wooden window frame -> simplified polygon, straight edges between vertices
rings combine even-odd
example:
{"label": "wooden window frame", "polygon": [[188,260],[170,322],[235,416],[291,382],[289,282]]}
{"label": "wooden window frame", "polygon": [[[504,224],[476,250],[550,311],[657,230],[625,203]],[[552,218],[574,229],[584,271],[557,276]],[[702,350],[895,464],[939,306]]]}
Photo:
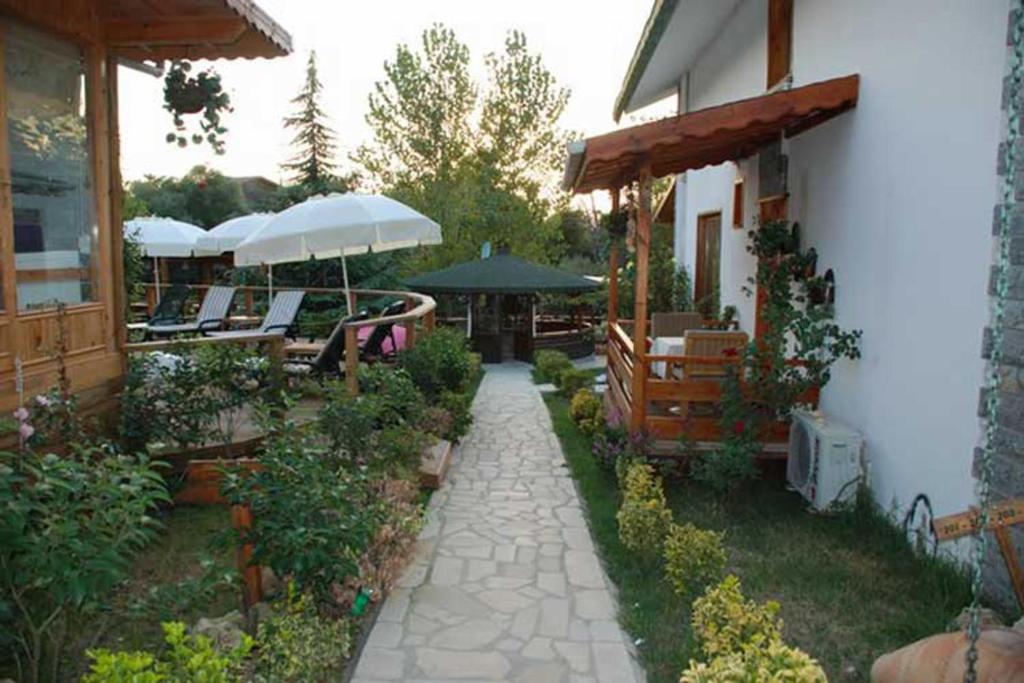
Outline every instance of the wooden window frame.
{"label": "wooden window frame", "polygon": [[737,178],[734,182],[733,188],[732,207],[732,225],[734,229],[739,229],[743,227],[744,217],[744,178]]}

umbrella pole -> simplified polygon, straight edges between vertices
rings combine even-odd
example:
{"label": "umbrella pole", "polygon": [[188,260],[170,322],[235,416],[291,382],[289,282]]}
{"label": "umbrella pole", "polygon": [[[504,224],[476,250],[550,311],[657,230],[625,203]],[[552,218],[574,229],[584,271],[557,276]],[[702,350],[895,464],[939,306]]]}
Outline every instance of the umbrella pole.
{"label": "umbrella pole", "polygon": [[348,314],[350,316],[353,314],[351,297],[350,293],[348,276],[347,271],[346,257],[343,250],[341,257],[345,297]]}
{"label": "umbrella pole", "polygon": [[159,274],[159,262],[157,257],[154,257],[153,261],[154,265],[155,298],[158,307],[161,299],[161,294]]}
{"label": "umbrella pole", "polygon": [[273,267],[271,263],[268,267],[268,302],[272,300],[273,292]]}

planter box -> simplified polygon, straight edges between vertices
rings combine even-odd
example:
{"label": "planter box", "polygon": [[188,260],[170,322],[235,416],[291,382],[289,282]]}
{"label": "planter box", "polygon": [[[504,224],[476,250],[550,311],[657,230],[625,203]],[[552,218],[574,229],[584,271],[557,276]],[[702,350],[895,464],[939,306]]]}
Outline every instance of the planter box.
{"label": "planter box", "polygon": [[451,462],[452,445],[449,441],[441,439],[424,453],[421,458],[420,477],[421,483],[424,487],[436,490],[440,488]]}
{"label": "planter box", "polygon": [[259,470],[260,466],[257,460],[249,458],[240,458],[231,460],[215,459],[198,459],[189,461],[185,468],[185,481],[183,487],[174,497],[175,503],[194,504],[227,504],[226,500],[220,495],[224,469],[240,468],[250,472]]}

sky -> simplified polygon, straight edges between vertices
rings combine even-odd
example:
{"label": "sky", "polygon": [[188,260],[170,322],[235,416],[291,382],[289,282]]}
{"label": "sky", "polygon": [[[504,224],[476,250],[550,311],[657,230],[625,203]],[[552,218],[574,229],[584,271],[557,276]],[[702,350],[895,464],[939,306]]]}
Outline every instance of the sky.
{"label": "sky", "polygon": [[197,164],[206,164],[230,176],[262,175],[278,182],[285,180],[279,166],[290,156],[291,131],[282,127],[282,119],[295,109],[290,101],[301,87],[310,50],[316,50],[320,76],[324,87],[323,106],[338,137],[340,168],[351,169],[348,154],[372,136],[364,120],[368,96],[399,43],[418,44],[422,31],[434,22],[445,22],[470,49],[473,74],[482,80],[484,54],[501,49],[506,32],[514,28],[525,32],[531,51],[539,52],[548,68],[572,93],[563,121],[564,127],[590,136],[613,129],[612,107],[653,0],[364,0],[256,0],[293,38],[294,53],[274,60],[221,60],[215,64],[235,109],[225,117],[227,153],[218,157],[206,144],[181,149],[164,141],[172,127],[169,113],[163,110],[162,79],[121,68],[120,116],[122,139],[122,174],[127,181],[148,175],[181,175]]}

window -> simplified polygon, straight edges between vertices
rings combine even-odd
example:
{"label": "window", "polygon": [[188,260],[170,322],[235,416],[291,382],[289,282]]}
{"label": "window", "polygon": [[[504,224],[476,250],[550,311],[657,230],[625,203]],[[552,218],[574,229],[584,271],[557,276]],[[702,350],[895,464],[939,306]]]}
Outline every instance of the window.
{"label": "window", "polygon": [[87,111],[85,55],[78,46],[15,24],[9,24],[4,40],[7,131],[9,145],[18,310],[38,309],[59,303],[74,304],[94,300],[93,274],[97,231]]}

